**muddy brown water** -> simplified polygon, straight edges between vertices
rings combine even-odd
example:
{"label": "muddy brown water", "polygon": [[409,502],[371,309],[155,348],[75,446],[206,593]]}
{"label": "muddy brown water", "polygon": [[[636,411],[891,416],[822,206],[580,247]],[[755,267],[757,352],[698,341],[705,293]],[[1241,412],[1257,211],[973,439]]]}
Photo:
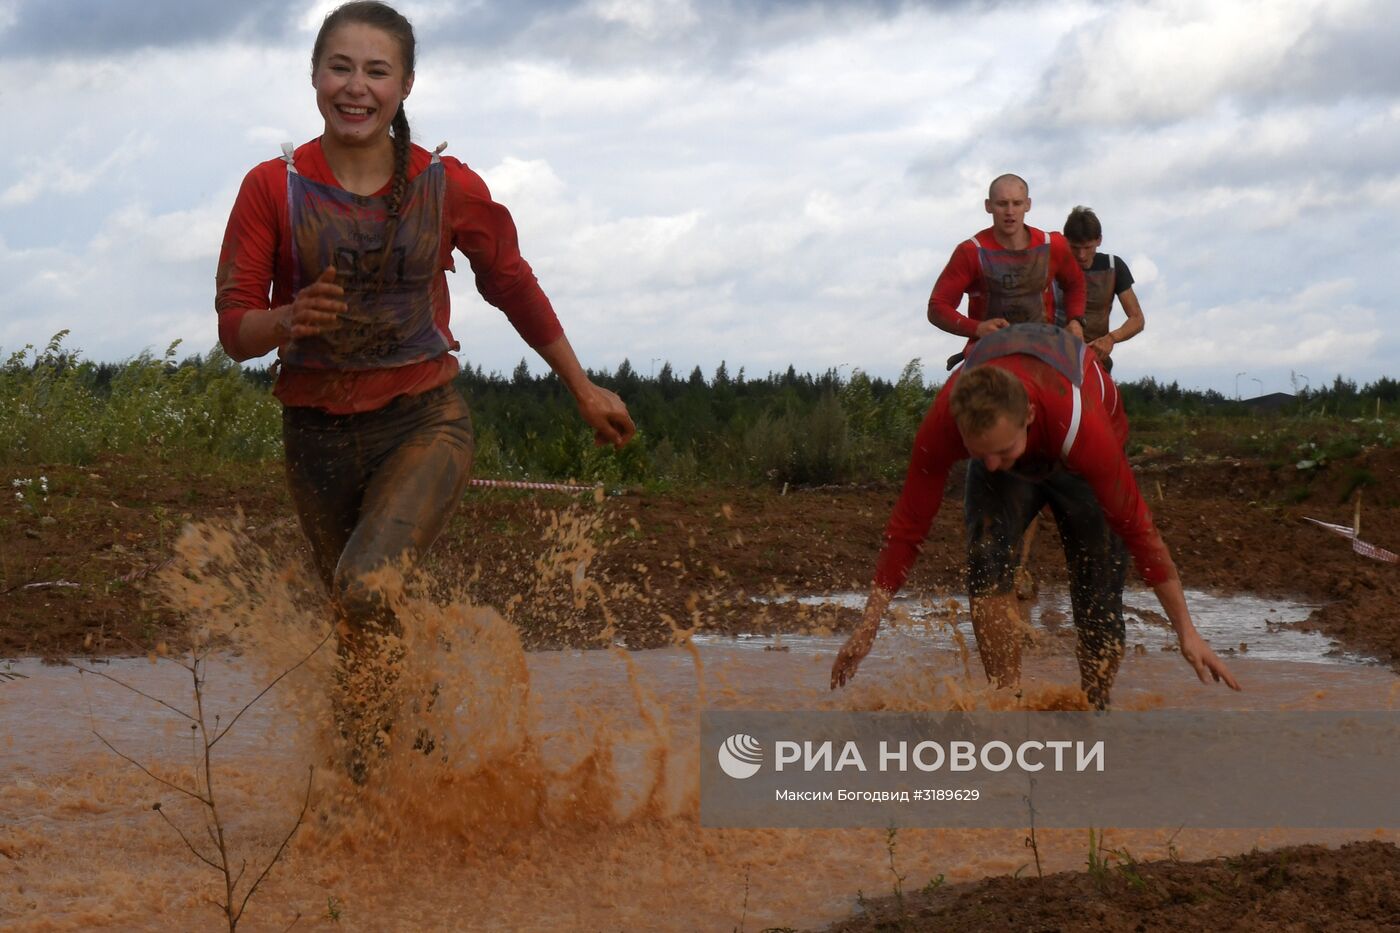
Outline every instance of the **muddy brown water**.
{"label": "muddy brown water", "polygon": [[[234,857],[258,871],[296,818],[313,765],[312,810],[248,908],[242,929],[298,929],[403,930],[740,929],[819,925],[851,914],[859,895],[889,894],[893,879],[883,830],[712,830],[698,825],[698,712],[704,708],[948,709],[952,705],[1005,706],[968,675],[955,638],[913,604],[881,638],[851,687],[835,695],[826,687],[837,638],[785,636],[776,639],[699,637],[668,649],[523,652],[510,628],[492,610],[406,597],[398,608],[412,623],[406,695],[424,697],[429,683],[442,685],[435,708],[402,713],[408,736],[420,725],[439,737],[441,752],[427,757],[399,745],[368,788],[354,788],[335,769],[326,699],[331,657],[320,651],[252,708],[214,749],[214,788]],[[155,802],[207,852],[197,809],[104,747],[94,733],[172,784],[190,782],[199,747],[185,719],[103,677],[22,659],[7,668],[25,678],[0,684],[0,927],[27,930],[218,929],[220,886],[151,807]],[[1239,694],[1200,684],[1148,618],[1133,626],[1115,700],[1123,708],[1382,709],[1400,705],[1400,678],[1381,666],[1334,652],[1326,641],[1286,629],[1308,606],[1192,594],[1193,607],[1217,648],[1236,647],[1228,662],[1247,689]],[[216,582],[208,552],[170,586],[175,600],[231,640],[232,648],[210,655],[202,695],[208,716],[224,724],[265,685],[305,654],[316,639],[315,615],[270,566],[244,567],[242,583]],[[941,875],[952,882],[1025,869],[1024,830],[934,830],[900,830],[896,865],[908,889]],[[1205,857],[1293,843],[1400,838],[1395,830],[1113,830],[1103,843],[1142,858]],[[1027,653],[1025,693],[1031,704],[1064,695],[1076,678],[1068,634],[1055,634],[1053,593],[1040,608],[1042,637]],[[192,698],[190,676],[168,657],[92,663],[91,668],[187,710]],[[1085,831],[1041,831],[1040,852],[1046,872],[1084,866]]]}

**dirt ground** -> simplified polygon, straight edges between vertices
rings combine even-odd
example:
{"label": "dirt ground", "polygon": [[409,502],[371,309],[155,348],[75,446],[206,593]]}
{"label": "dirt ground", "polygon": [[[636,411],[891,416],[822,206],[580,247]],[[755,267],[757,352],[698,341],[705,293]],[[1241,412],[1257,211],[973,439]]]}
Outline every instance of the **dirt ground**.
{"label": "dirt ground", "polygon": [[[733,631],[844,629],[856,620],[854,611],[754,604],[750,597],[866,590],[897,487],[779,490],[750,488],[611,493],[598,504],[592,496],[472,489],[425,565],[438,586],[462,586],[474,600],[504,609],[531,646],[598,644],[603,636],[635,648],[667,643],[675,627]],[[215,473],[186,464],[115,458],[84,468],[41,466],[15,472],[15,478],[47,478],[48,497],[0,497],[0,657],[144,653],[159,640],[178,642],[182,622],[164,611],[151,585],[151,572],[171,557],[181,527],[190,520],[229,520],[241,512],[250,538],[274,558],[304,568],[305,554],[278,467],[224,466]],[[1373,449],[1347,463],[1333,464],[1312,480],[1301,503],[1292,468],[1231,459],[1186,462],[1165,457],[1138,464],[1139,481],[1188,588],[1297,597],[1322,604],[1307,622],[1347,647],[1400,668],[1400,569],[1355,555],[1347,541],[1303,521],[1304,516],[1350,525],[1354,512],[1348,478],[1363,470],[1375,481],[1362,489],[1362,538],[1400,552],[1400,449]],[[960,589],[962,559],[961,494],[955,481],[905,592],[933,594]],[[614,630],[596,608],[572,612],[564,585],[547,594],[540,566],[572,568],[582,560],[605,594]],[[1038,579],[1056,580],[1064,571],[1053,524],[1045,519],[1030,561]]]}
{"label": "dirt ground", "polygon": [[1034,931],[1038,933],[1146,933],[1150,931],[1230,930],[1239,933],[1324,930],[1363,933],[1400,930],[1400,846],[1369,840],[1331,849],[1320,846],[1295,846],[1200,862],[1110,860],[1101,871],[1065,872],[1045,876],[995,877],[967,884],[943,885],[866,902],[862,916],[829,926],[830,933],[869,933],[873,931]]}
{"label": "dirt ground", "polygon": [[[754,603],[752,596],[865,590],[897,487],[789,490],[707,489],[664,493],[621,491],[602,498],[473,489],[425,565],[434,586],[458,588],[502,610],[532,646],[618,642],[634,648],[662,644],[689,627],[730,631],[840,630],[854,623],[856,612]],[[180,530],[188,521],[242,519],[251,542],[306,574],[303,547],[277,466],[205,468],[150,459],[112,458],[87,467],[35,466],[6,478],[34,480],[25,499],[0,497],[0,657],[144,653],[161,640],[178,643],[183,622],[163,609],[152,573],[171,557]],[[1225,458],[1191,461],[1161,456],[1138,464],[1139,481],[1188,587],[1302,598],[1322,605],[1305,624],[1400,670],[1400,567],[1357,557],[1347,541],[1304,522],[1304,516],[1350,525],[1354,512],[1353,479],[1364,470],[1362,538],[1400,552],[1400,450],[1372,449],[1300,483],[1291,468]],[[1400,930],[1400,849],[1372,841],[1333,849],[1309,846],[1203,862],[1113,863],[1106,870],[1030,878],[998,877],[868,902],[862,914],[832,929],[989,930]],[[953,484],[908,589],[933,595],[961,587],[961,489]],[[1053,525],[1045,525],[1031,559],[1037,578],[1053,579],[1064,570]],[[581,564],[606,598],[577,609],[567,582]]]}

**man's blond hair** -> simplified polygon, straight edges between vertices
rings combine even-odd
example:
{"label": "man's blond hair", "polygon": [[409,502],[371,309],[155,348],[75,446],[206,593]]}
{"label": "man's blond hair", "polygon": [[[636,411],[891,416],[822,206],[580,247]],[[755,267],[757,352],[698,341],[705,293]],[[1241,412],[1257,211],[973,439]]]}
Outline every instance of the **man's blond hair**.
{"label": "man's blond hair", "polygon": [[985,365],[961,372],[958,378],[950,399],[950,409],[960,433],[965,437],[975,437],[994,427],[1003,415],[1019,427],[1025,424],[1029,413],[1029,400],[1025,387],[1016,376],[1001,367]]}

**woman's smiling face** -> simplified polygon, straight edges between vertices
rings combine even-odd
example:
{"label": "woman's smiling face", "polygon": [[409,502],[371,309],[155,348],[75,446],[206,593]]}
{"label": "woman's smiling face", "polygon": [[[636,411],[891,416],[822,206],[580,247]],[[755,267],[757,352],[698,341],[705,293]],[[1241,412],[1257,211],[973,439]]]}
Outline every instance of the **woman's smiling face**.
{"label": "woman's smiling face", "polygon": [[325,121],[325,133],[339,143],[348,146],[373,145],[386,138],[399,105],[411,90],[414,75],[406,73],[399,44],[391,34],[372,26],[351,22],[336,29],[326,37],[323,49],[313,71],[312,82],[316,90],[318,108]]}

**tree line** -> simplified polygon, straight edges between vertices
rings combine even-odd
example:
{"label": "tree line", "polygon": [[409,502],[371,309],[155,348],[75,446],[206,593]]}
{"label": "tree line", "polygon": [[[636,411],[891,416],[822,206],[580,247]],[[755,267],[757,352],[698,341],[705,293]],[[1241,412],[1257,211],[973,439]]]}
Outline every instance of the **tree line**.
{"label": "tree line", "polygon": [[[626,359],[614,370],[590,370],[592,380],[621,394],[640,428],[637,439],[621,451],[596,448],[561,382],[553,374],[534,376],[524,360],[508,374],[465,363],[454,384],[473,408],[477,475],[503,478],[664,485],[734,483],[810,485],[895,480],[903,474],[913,436],[941,383],[927,377],[921,361],[914,358],[894,381],[856,371],[798,372],[795,367],[754,377],[721,364],[708,376],[697,366],[681,377],[668,361],[653,375],[639,373]],[[148,353],[120,363],[92,362],[63,347],[64,331],[42,348],[26,347],[10,355],[0,370],[0,457],[9,463],[86,462],[104,453],[140,450],[235,460],[259,460],[280,457],[280,406],[270,394],[274,375],[268,367],[235,364],[220,349],[179,359],[177,342],[159,357]],[[1132,418],[1238,417],[1248,409],[1214,390],[1194,390],[1150,377],[1119,385]],[[1284,405],[1283,417],[1325,413],[1338,417],[1362,417],[1400,401],[1400,382],[1387,377],[1363,386],[1339,376],[1329,385],[1304,389]]]}

